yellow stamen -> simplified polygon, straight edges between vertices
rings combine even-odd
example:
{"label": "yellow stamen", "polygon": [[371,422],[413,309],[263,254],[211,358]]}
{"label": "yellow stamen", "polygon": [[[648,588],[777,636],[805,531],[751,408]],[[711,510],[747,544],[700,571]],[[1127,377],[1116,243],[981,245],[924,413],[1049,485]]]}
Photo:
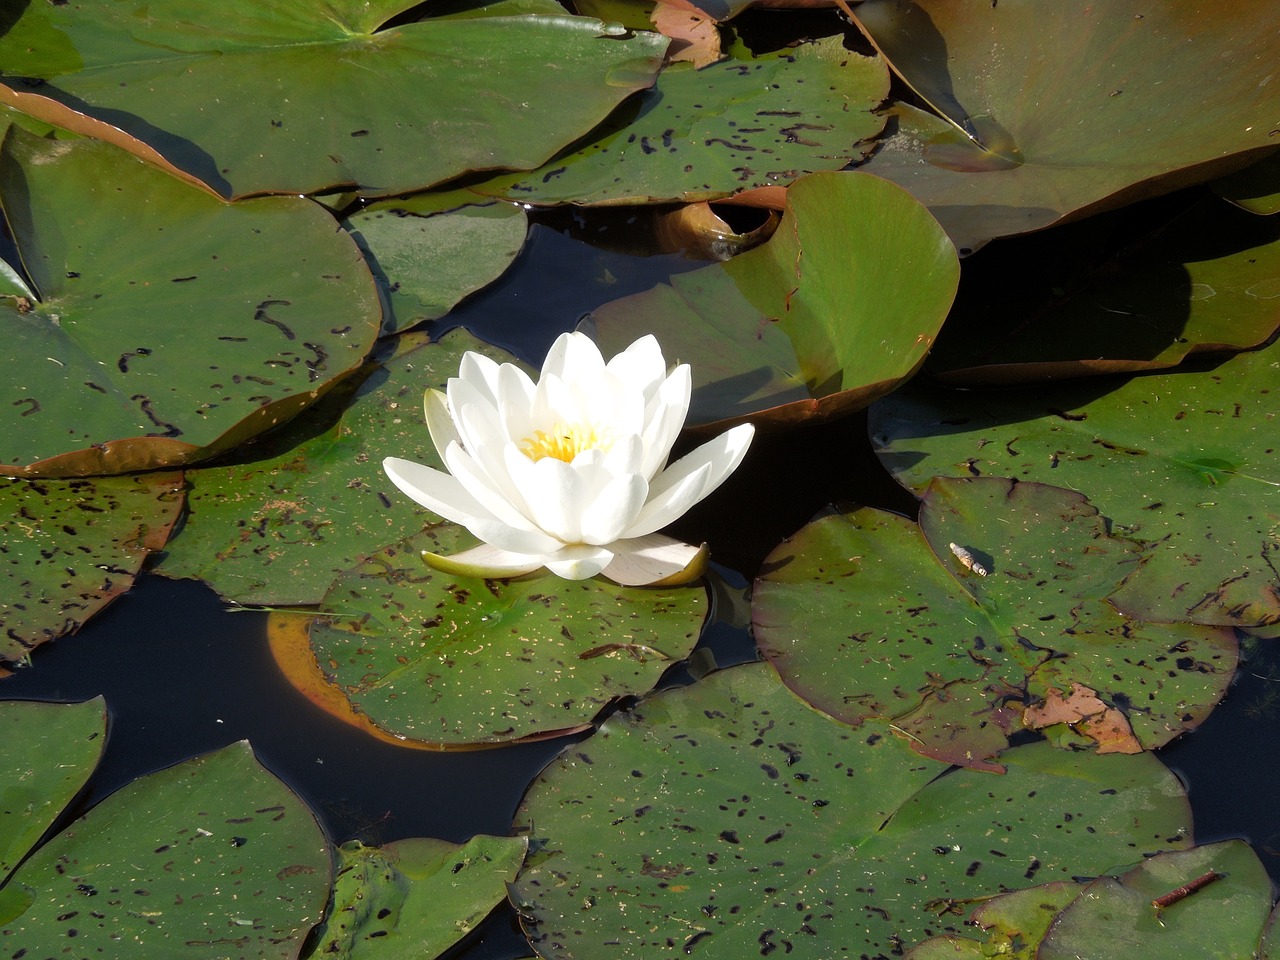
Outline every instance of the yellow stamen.
{"label": "yellow stamen", "polygon": [[563,423],[557,423],[548,431],[538,430],[520,442],[520,449],[534,462],[549,456],[567,463],[572,462],[579,453],[592,449],[608,450],[614,442],[611,430],[588,424],[567,425]]}

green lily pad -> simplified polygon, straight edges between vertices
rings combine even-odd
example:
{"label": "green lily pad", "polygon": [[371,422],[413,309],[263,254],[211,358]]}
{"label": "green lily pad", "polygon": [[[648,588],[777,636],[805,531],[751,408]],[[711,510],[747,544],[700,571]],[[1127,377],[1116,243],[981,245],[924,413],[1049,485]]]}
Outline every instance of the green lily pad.
{"label": "green lily pad", "polygon": [[833,37],[752,58],[747,52],[698,70],[688,63],[673,64],[662,71],[653,87],[619,110],[580,144],[527,174],[507,175],[469,187],[477,192],[533,203],[604,203],[709,200],[764,186],[785,186],[807,173],[840,169],[853,160],[865,157],[885,121],[873,112],[888,95],[889,75],[883,61],[844,49],[841,37]]}
{"label": "green lily pad", "polygon": [[661,692],[610,718],[590,740],[570,747],[536,780],[517,815],[517,829],[531,838],[531,854],[511,893],[539,955],[549,958],[694,956],[733,959],[775,952],[796,959],[831,956],[833,943],[854,956],[892,955],[920,938],[958,929],[963,921],[951,908],[969,898],[1102,871],[1154,851],[1184,847],[1190,818],[1181,786],[1152,755],[1122,756],[1073,755],[1038,744],[1010,749],[1004,777],[965,769],[940,777],[946,766],[917,756],[881,722],[855,730],[812,710],[786,690],[768,665],[750,665],[717,672],[689,687]]}
{"label": "green lily pad", "polygon": [[1060,911],[1075,899],[1085,887],[1083,883],[1059,881],[1001,895],[980,904],[972,913],[969,923],[984,930],[986,940],[969,939],[975,934],[952,934],[923,941],[905,954],[906,960],[987,960],[994,956],[1010,960],[1036,960],[1036,951],[1048,928]]}
{"label": "green lily pad", "polygon": [[1245,0],[1208,18],[1195,0],[1174,0],[1136,13],[1131,3],[1103,0],[1083,9],[1046,0],[969,7],[936,0],[869,0],[856,6],[855,19],[889,63],[941,117],[902,104],[893,110],[889,135],[864,169],[902,184],[932,210],[964,254],[994,237],[1026,232],[1231,172],[1274,145],[1275,95],[1268,85],[1280,12],[1269,0]]}
{"label": "green lily pad", "polygon": [[319,826],[302,802],[258,764],[247,744],[239,743],[137,780],[116,792],[41,847],[13,874],[5,887],[0,936],[13,955],[48,956],[62,953],[70,940],[79,956],[159,956],[208,957],[295,958],[309,929],[320,919],[330,882],[329,850]]}
{"label": "green lily pad", "polygon": [[180,183],[112,146],[87,140],[57,141],[38,138],[11,126],[0,151],[0,201],[38,302],[0,301],[10,331],[0,376],[0,474],[74,476],[176,465],[206,458],[288,418],[361,363],[378,330],[380,309],[372,278],[355,245],[317,204],[296,198],[267,198],[229,205]]}
{"label": "green lily pad", "polygon": [[1215,192],[1240,208],[1255,214],[1267,216],[1280,213],[1280,153],[1274,152],[1247,168],[1214,181],[1209,185]]}
{"label": "green lily pad", "polygon": [[1159,746],[1203,722],[1234,676],[1237,657],[1234,635],[1224,628],[1143,623],[1123,617],[1105,600],[1142,559],[1137,544],[1110,535],[1102,518],[1082,495],[1061,488],[994,478],[936,479],[925,490],[919,526],[895,514],[868,508],[816,520],[770,554],[753,594],[753,630],[762,651],[792,690],[830,715],[855,725],[873,716],[894,721],[921,753],[961,765],[1000,769],[994,759],[1022,707],[1030,707],[1022,721],[1036,727],[1069,722],[1105,752],[1134,752]]}
{"label": "green lily pad", "polygon": [[451,524],[439,524],[398,545],[385,548],[335,582],[320,605],[323,616],[311,626],[311,642],[319,667],[361,713],[392,735],[449,747],[497,743],[582,729],[612,700],[649,691],[669,666],[687,656],[698,639],[707,608],[705,591],[700,587],[624,588],[603,580],[565,581],[546,573],[510,582],[448,575],[426,566],[420,551],[450,555],[475,544],[473,537]]}
{"label": "green lily pad", "polygon": [[153,0],[145,4],[28,5],[0,40],[0,100],[39,118],[116,143],[203,183],[228,199],[263,193],[305,194],[340,186],[356,186],[366,195],[395,195],[448,180],[472,170],[532,169],[603,119],[628,94],[651,84],[669,41],[653,33],[630,34],[619,26],[571,16],[452,17],[380,28],[381,24],[415,5],[409,0],[337,0],[321,5],[246,0],[210,7],[173,0]]}
{"label": "green lily pad", "polygon": [[820,173],[801,179],[789,189],[783,221],[769,242],[727,261],[673,277],[670,284],[606,304],[591,314],[604,353],[616,352],[642,333],[654,332],[667,354],[693,365],[694,387],[689,423],[703,425],[741,419],[788,422],[858,410],[893,389],[919,367],[954,298],[960,272],[954,249],[931,216],[905,192],[886,181],[856,173]]}
{"label": "green lily pad", "polygon": [[1084,375],[1164,368],[1179,364],[1191,353],[1249,348],[1264,342],[1280,325],[1280,218],[1257,218],[1208,197],[1158,231],[1097,269],[1075,279],[1071,288],[1047,304],[1006,299],[949,319],[927,364],[928,372],[944,382],[962,384],[1017,383]]}
{"label": "green lily pad", "polygon": [[[86,783],[101,755],[105,741],[106,719],[104,700],[98,698],[74,705],[0,700],[0,769],[4,770],[3,785],[0,789],[0,885],[50,827],[58,815]],[[5,918],[5,894],[0,890],[0,923]]]}
{"label": "green lily pad", "polygon": [[337,849],[339,864],[334,887],[334,900],[310,956],[378,960],[394,953],[425,958],[436,957],[470,932],[506,897],[506,885],[513,880],[523,860],[527,843],[524,838],[477,836],[461,845],[430,838],[408,838],[377,849],[351,840]]}
{"label": "green lily pad", "polygon": [[145,559],[163,546],[183,506],[183,481],[180,473],[151,473],[124,477],[60,480],[0,479],[0,583],[4,584],[4,601],[0,603],[0,660],[19,661],[39,644],[72,632],[130,588]]}
{"label": "green lily pad", "polygon": [[1241,354],[1211,369],[1149,375],[1118,384],[1081,382],[997,392],[945,390],[913,384],[871,408],[870,431],[884,465],[904,484],[921,491],[934,475],[1005,476],[1054,484],[1081,491],[1109,519],[1132,536],[1156,545],[1111,601],[1128,615],[1145,621],[1188,622],[1249,627],[1280,623],[1280,462],[1275,455],[1276,374],[1280,345]]}
{"label": "green lily pad", "polygon": [[389,304],[383,330],[391,334],[443,316],[468,294],[477,291],[501,275],[521,251],[527,231],[527,217],[520,206],[496,201],[477,202],[474,195],[451,191],[371,204],[353,215],[344,223],[364,252]]}
{"label": "green lily pad", "polygon": [[[1164,960],[1175,956],[1208,960],[1233,960],[1254,956],[1272,905],[1271,882],[1254,852],[1245,842],[1235,840],[1182,851],[1166,852],[1149,859],[1118,877],[1105,876],[1093,881],[1053,922],[1036,954],[1037,960],[1073,960],[1080,957],[1116,956],[1132,960]],[[1215,880],[1161,909],[1152,902],[1209,875],[1216,874]]]}
{"label": "green lily pad", "polygon": [[387,345],[383,362],[366,377],[353,397],[335,396],[266,444],[248,463],[188,470],[188,513],[181,531],[167,547],[156,571],[170,577],[203,579],[224,598],[247,604],[286,605],[318,603],[335,578],[381,546],[403,540],[437,517],[400,495],[381,469],[382,459],[395,455],[444,469],[425,426],[421,399],[426,388],[441,387],[457,372],[461,354],[471,349],[501,362],[511,362],[510,355],[457,329],[433,344],[422,334],[408,334]]}

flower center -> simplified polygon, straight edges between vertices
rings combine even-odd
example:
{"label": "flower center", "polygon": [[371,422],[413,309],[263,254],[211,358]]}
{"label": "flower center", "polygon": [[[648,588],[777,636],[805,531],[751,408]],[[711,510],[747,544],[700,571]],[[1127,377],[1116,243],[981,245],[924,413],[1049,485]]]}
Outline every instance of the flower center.
{"label": "flower center", "polygon": [[577,455],[586,450],[595,449],[608,450],[615,440],[609,427],[601,428],[591,424],[566,424],[558,421],[549,431],[537,430],[530,436],[521,441],[520,446],[523,453],[535,462],[546,457],[551,457],[567,463],[572,462]]}

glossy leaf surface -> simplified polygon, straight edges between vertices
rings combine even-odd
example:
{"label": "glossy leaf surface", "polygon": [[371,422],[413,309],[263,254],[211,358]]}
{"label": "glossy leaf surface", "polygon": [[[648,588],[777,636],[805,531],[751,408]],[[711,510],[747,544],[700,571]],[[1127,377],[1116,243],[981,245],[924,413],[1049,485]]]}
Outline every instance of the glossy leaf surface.
{"label": "glossy leaf surface", "polygon": [[388,301],[389,311],[383,322],[385,333],[396,333],[443,316],[462,299],[500,276],[520,252],[527,231],[527,219],[521,207],[504,202],[476,202],[473,195],[450,191],[372,204],[351,215],[345,224],[363,250]]}
{"label": "glossy leaf surface", "polygon": [[[999,769],[994,759],[1023,708],[1048,702],[1055,710],[1028,712],[1022,721],[1037,727],[1070,722],[1102,752],[1129,752],[1157,747],[1202,721],[1224,693],[1236,666],[1235,640],[1229,631],[1185,625],[1146,624],[1120,616],[1106,599],[1142,559],[1136,544],[1109,535],[1101,516],[1081,495],[1061,488],[989,478],[935,479],[924,491],[919,526],[897,515],[868,508],[817,520],[770,554],[753,595],[753,627],[761,649],[793,690],[822,710],[853,724],[875,717],[894,721],[921,753],[958,764]],[[1077,683],[1097,695],[1086,706],[1065,696]]]}
{"label": "glossy leaf surface", "polygon": [[335,396],[273,440],[250,462],[187,471],[189,512],[181,532],[168,547],[157,571],[168,576],[203,579],[224,597],[244,604],[318,604],[334,578],[383,545],[408,537],[436,517],[399,493],[380,468],[385,456],[402,456],[443,469],[423,420],[423,391],[442,386],[457,373],[461,353],[474,349],[503,363],[512,357],[457,329],[435,344],[419,333],[386,345],[382,364],[369,373],[353,396]]}
{"label": "glossy leaf surface", "polygon": [[57,816],[86,783],[101,755],[105,743],[106,719],[104,702],[101,698],[74,704],[62,704],[9,701],[0,701],[0,767],[5,773],[0,790],[0,885],[52,824]]}
{"label": "glossy leaf surface", "polygon": [[1280,349],[1274,346],[1238,355],[1213,368],[1136,377],[1124,382],[1073,383],[997,392],[938,390],[915,385],[884,400],[870,411],[870,430],[883,462],[902,483],[921,491],[934,475],[1006,476],[1078,489],[1125,534],[1156,545],[1112,601],[1130,616],[1144,620],[1249,626],[1280,623],[1280,582],[1275,559],[1280,553],[1280,471],[1276,455],[1276,373]]}
{"label": "glossy leaf surface", "polygon": [[0,660],[21,661],[38,644],[72,632],[132,586],[133,579],[149,555],[162,548],[183,506],[183,482],[180,473],[152,473],[128,476],[67,480],[0,479],[0,577],[4,598],[0,605]]}
{"label": "glossy leaf surface", "polygon": [[962,252],[978,248],[990,238],[1040,229],[1061,219],[1155,195],[1246,165],[1251,152],[1274,147],[1275,97],[1268,84],[1280,9],[1266,0],[1246,0],[1209,18],[1197,0],[1176,0],[1139,11],[1120,0],[1105,0],[1083,8],[1051,2],[976,2],[869,0],[857,6],[856,19],[891,65],[942,117],[905,106],[894,108],[890,135],[865,169],[901,183],[934,211]]}
{"label": "glossy leaf surface", "polygon": [[43,140],[11,126],[0,151],[0,200],[24,268],[40,301],[31,305],[0,301],[10,333],[0,369],[0,473],[62,476],[120,472],[186,463],[210,456],[287,419],[359,364],[378,331],[381,313],[373,280],[354,243],[338,231],[323,208],[299,198],[267,198],[229,206],[102,142]]}
{"label": "glossy leaf surface", "polygon": [[745,52],[696,71],[692,64],[671,65],[662,71],[653,88],[623,107],[586,138],[585,144],[555,157],[528,175],[509,175],[471,188],[481,192],[531,203],[603,203],[708,200],[764,186],[785,186],[807,173],[839,169],[870,151],[869,140],[882,130],[885,120],[873,112],[888,94],[890,76],[882,60],[845,50],[839,37],[833,37],[752,58]]}
{"label": "glossy leaf surface", "polygon": [[[907,194],[888,182],[855,173],[827,173],[808,176],[791,186],[782,223],[768,242],[733,259],[672,278],[672,283],[607,304],[591,314],[605,354],[620,350],[643,332],[655,333],[667,354],[692,364],[694,387],[690,425],[749,418],[786,423],[860,409],[914,373],[940,327],[955,294],[959,271],[954,249],[931,216]],[[886,222],[895,224],[891,236],[882,231]]]}
{"label": "glossy leaf surface", "polygon": [[751,665],[717,672],[690,687],[662,692],[609,719],[592,739],[569,747],[534,783],[516,820],[536,846],[511,893],[539,953],[547,958],[648,957],[686,952],[714,960],[785,951],[793,958],[829,957],[834,943],[857,955],[889,955],[920,938],[961,926],[946,907],[971,896],[1094,872],[1141,858],[1143,852],[1182,847],[1189,823],[1186,803],[1176,779],[1151,756],[1074,756],[1039,744],[1010,750],[1006,776],[963,770],[939,777],[946,766],[917,756],[881,724],[852,729],[808,708],[784,688],[767,665]]}
{"label": "glossy leaf surface", "polygon": [[582,728],[612,699],[649,690],[668,667],[687,656],[697,640],[706,614],[706,593],[700,585],[680,588],[623,588],[601,578],[569,582],[544,573],[511,582],[454,576],[428,568],[419,553],[453,554],[476,543],[462,529],[444,523],[379,552],[334,582],[311,629],[312,646],[321,669],[359,711],[392,735],[447,746],[486,745]]}
{"label": "glossy leaf surface", "polygon": [[329,914],[311,956],[379,960],[397,952],[425,958],[436,957],[468,934],[506,897],[506,884],[513,880],[524,857],[527,842],[522,838],[479,836],[459,845],[432,838],[409,838],[381,847],[367,847],[354,840],[337,848],[338,868]]}
{"label": "glossy leaf surface", "polygon": [[244,958],[296,958],[306,932],[319,920],[329,885],[330,868],[326,841],[310,812],[285,786],[261,768],[244,742],[138,779],[115,793],[37,850],[15,873],[4,890],[10,906],[22,895],[26,909],[7,913],[0,929],[7,950],[32,956],[55,955],[71,940],[82,956],[133,955],[226,958],[229,947]]}
{"label": "glossy leaf surface", "polygon": [[[30,4],[0,41],[0,99],[43,119],[117,143],[202,182],[226,198],[269,192],[299,194],[352,185],[367,195],[392,195],[426,187],[476,169],[531,169],[604,118],[627,94],[650,85],[669,41],[653,33],[629,35],[618,26],[569,16],[448,17],[379,29],[384,21],[414,5],[406,0],[339,0],[319,6],[297,0],[245,0],[216,7],[192,6],[180,0],[122,3]],[[47,81],[32,87],[22,77]]]}

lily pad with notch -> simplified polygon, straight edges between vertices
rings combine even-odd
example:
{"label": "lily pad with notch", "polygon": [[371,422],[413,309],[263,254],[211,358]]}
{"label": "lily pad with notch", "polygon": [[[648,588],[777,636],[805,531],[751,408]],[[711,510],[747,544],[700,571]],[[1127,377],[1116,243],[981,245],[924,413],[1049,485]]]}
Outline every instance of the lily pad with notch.
{"label": "lily pad with notch", "polygon": [[1097,509],[1078,493],[1049,485],[987,478],[935,478],[924,491],[919,525],[895,514],[867,507],[815,520],[772,552],[753,592],[753,627],[760,649],[791,688],[814,706],[846,722],[889,721],[923,754],[967,766],[999,770],[998,754],[1018,720],[1035,728],[1067,723],[1104,752],[1133,752],[1160,746],[1203,721],[1231,683],[1237,660],[1236,640],[1229,629],[1184,624],[1148,624],[1121,615],[1107,599],[1143,559],[1139,544],[1111,535]]}
{"label": "lily pad with notch", "polygon": [[960,904],[985,895],[1104,871],[1189,842],[1189,808],[1181,786],[1153,755],[1068,754],[1039,743],[1011,749],[1005,776],[947,767],[913,753],[882,721],[871,721],[857,730],[813,710],[788,691],[768,664],[753,664],[715,672],[691,686],[663,691],[608,719],[591,739],[568,747],[534,783],[516,816],[517,830],[531,839],[531,853],[510,894],[533,944],[545,958],[646,958],[689,953],[714,960],[775,952],[797,959],[830,957],[833,943],[856,955],[891,956],[918,939],[961,929]]}

